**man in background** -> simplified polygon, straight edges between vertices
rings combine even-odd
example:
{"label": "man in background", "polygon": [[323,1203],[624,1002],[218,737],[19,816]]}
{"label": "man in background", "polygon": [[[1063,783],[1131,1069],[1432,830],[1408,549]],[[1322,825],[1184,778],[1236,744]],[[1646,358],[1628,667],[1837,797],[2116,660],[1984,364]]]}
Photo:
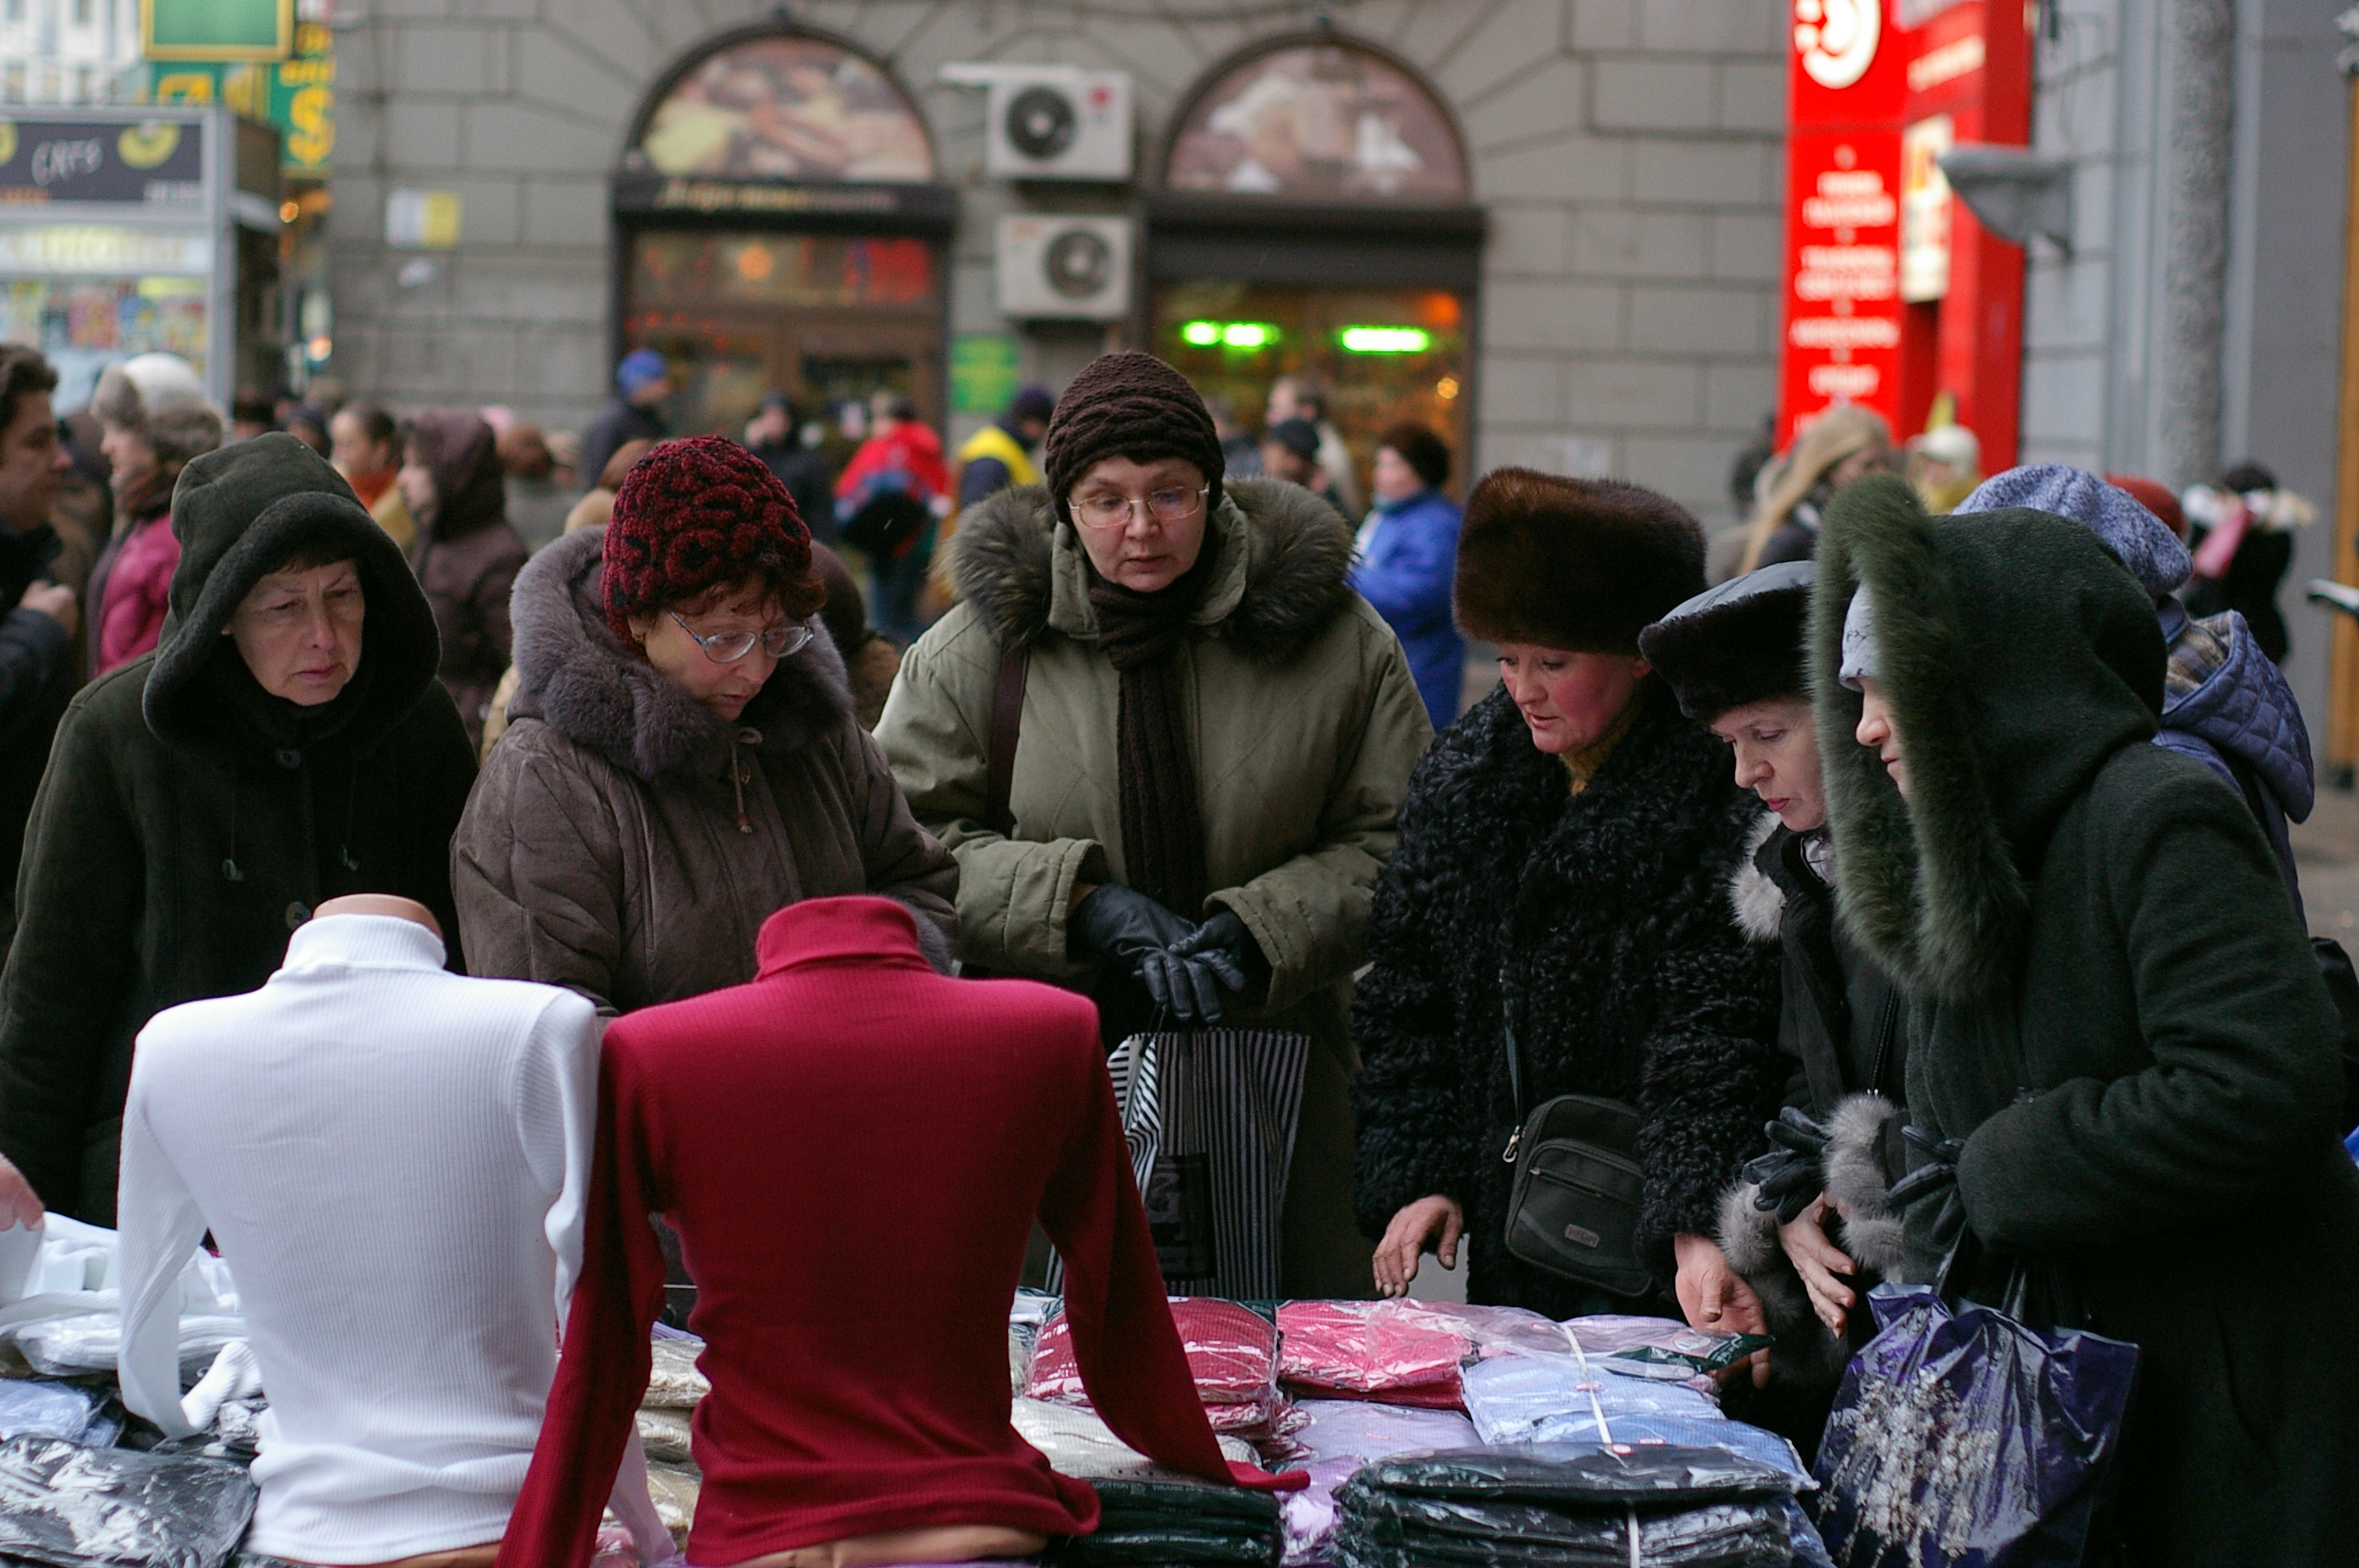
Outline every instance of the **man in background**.
{"label": "man in background", "polygon": [[660,442],[669,432],[658,411],[675,389],[667,362],[658,351],[643,348],[632,351],[618,364],[615,378],[618,395],[597,415],[582,433],[580,473],[599,475],[616,449],[636,438]]}
{"label": "man in background", "polygon": [[788,489],[807,528],[821,543],[831,544],[838,537],[833,516],[833,473],[823,454],[802,439],[802,422],[789,396],[776,389],[765,395],[745,432],[745,443]]}
{"label": "man in background", "polygon": [[1325,390],[1305,377],[1290,375],[1278,378],[1271,386],[1266,412],[1266,425],[1273,426],[1286,419],[1299,418],[1309,421],[1320,435],[1316,459],[1333,491],[1332,498],[1348,519],[1361,516],[1364,501],[1348,446],[1329,419]]}
{"label": "man in background", "polygon": [[1056,398],[1046,387],[1036,384],[1022,386],[998,418],[972,436],[959,449],[958,504],[962,510],[1005,488],[1040,483],[1040,474],[1032,456],[1045,434]]}
{"label": "man in background", "polygon": [[1339,491],[1319,460],[1320,440],[1317,427],[1305,418],[1290,417],[1274,422],[1266,429],[1260,448],[1261,472],[1299,485],[1324,499],[1349,521],[1351,515]]}
{"label": "man in background", "polygon": [[[80,680],[74,634],[80,621],[76,589],[55,580],[52,567],[62,546],[49,521],[72,460],[63,445],[50,403],[57,375],[41,354],[28,347],[0,345],[0,603],[10,607],[0,622],[0,879],[13,892],[32,801],[45,769],[54,731]],[[14,932],[13,901],[0,901],[0,954]]]}

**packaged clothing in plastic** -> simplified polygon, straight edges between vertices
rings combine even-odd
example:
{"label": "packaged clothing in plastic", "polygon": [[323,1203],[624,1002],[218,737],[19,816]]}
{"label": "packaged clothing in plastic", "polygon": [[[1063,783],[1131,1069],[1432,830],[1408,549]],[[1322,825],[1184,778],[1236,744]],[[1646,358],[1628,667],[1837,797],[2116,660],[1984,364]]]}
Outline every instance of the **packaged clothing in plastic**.
{"label": "packaged clothing in plastic", "polygon": [[247,1527],[257,1492],[244,1466],[216,1459],[92,1448],[55,1439],[19,1437],[0,1444],[0,1556],[69,1568],[85,1564],[114,1568],[223,1568]]}
{"label": "packaged clothing in plastic", "polygon": [[[121,1351],[121,1320],[111,1291],[103,1309],[81,1314],[49,1318],[16,1328],[14,1336],[20,1351],[34,1369],[54,1378],[115,1372]],[[183,1383],[201,1378],[226,1346],[245,1337],[245,1320],[241,1316],[193,1315],[184,1312],[179,1321],[179,1363]]]}
{"label": "packaged clothing in plastic", "polygon": [[1620,1315],[1595,1315],[1567,1320],[1560,1331],[1572,1336],[1593,1360],[1604,1359],[1612,1370],[1627,1375],[1675,1381],[1702,1379],[1701,1386],[1709,1387],[1709,1375],[1730,1368],[1757,1351],[1771,1347],[1773,1342],[1766,1336],[1707,1333],[1671,1319]]}
{"label": "packaged clothing in plastic", "polygon": [[1265,1456],[1288,1466],[1302,1465],[1310,1479],[1305,1489],[1280,1497],[1284,1562],[1292,1568],[1326,1562],[1337,1521],[1333,1491],[1367,1462],[1400,1454],[1478,1447],[1481,1440],[1472,1422],[1460,1413],[1353,1401],[1306,1400],[1296,1406],[1301,1423],[1289,1435],[1264,1446]]}
{"label": "packaged clothing in plastic", "polygon": [[1518,1308],[1426,1303],[1405,1299],[1376,1302],[1291,1302],[1277,1309],[1282,1339],[1281,1379],[1292,1390],[1310,1398],[1359,1398],[1448,1409],[1459,1407],[1459,1369],[1462,1362],[1520,1350],[1563,1351],[1563,1331],[1548,1318]]}
{"label": "packaged clothing in plastic", "polygon": [[642,1407],[636,1416],[637,1432],[645,1455],[648,1460],[677,1464],[690,1462],[692,1456],[691,1430],[688,1413],[681,1411],[653,1407]]}
{"label": "packaged clothing in plastic", "polygon": [[[1157,1464],[1123,1443],[1093,1411],[1087,1408],[1020,1398],[1012,1401],[1011,1421],[1018,1433],[1046,1458],[1058,1473],[1084,1479],[1147,1479],[1180,1482],[1190,1478]],[[1223,1457],[1234,1462],[1258,1464],[1254,1446],[1233,1435],[1217,1438]]]}
{"label": "packaged clothing in plastic", "polygon": [[1429,1563],[1530,1564],[1585,1563],[1751,1564],[1785,1568],[1793,1554],[1788,1503],[1796,1482],[1783,1471],[1723,1449],[1583,1444],[1517,1445],[1377,1461],[1338,1491],[1337,1560],[1354,1568],[1400,1568]]}
{"label": "packaged clothing in plastic", "polygon": [[691,1466],[649,1463],[647,1467],[649,1497],[661,1521],[678,1544],[683,1544],[693,1521],[701,1489],[701,1474]]}
{"label": "packaged clothing in plastic", "polygon": [[[1234,1302],[1213,1297],[1172,1298],[1170,1310],[1184,1347],[1195,1388],[1214,1432],[1251,1437],[1275,1435],[1287,1403],[1277,1384],[1278,1330],[1273,1322]],[[1067,1321],[1060,1314],[1042,1327],[1033,1356],[1025,1394],[1033,1399],[1074,1405],[1088,1404]]]}
{"label": "packaged clothing in plastic", "polygon": [[1398,1454],[1480,1446],[1482,1440],[1473,1423],[1462,1413],[1353,1401],[1304,1400],[1296,1406],[1300,1423],[1275,1445],[1304,1461],[1355,1458],[1366,1462]]}
{"label": "packaged clothing in plastic", "polygon": [[[88,1444],[92,1426],[102,1423],[105,1400],[97,1393],[66,1383],[39,1380],[0,1380],[0,1440],[22,1436],[47,1437]],[[110,1443],[91,1444],[94,1446],[110,1446]]]}
{"label": "packaged clothing in plastic", "polygon": [[[1714,1400],[1683,1383],[1662,1382],[1613,1372],[1604,1359],[1583,1360],[1570,1355],[1517,1355],[1494,1358],[1467,1368],[1462,1377],[1468,1412],[1486,1443],[1543,1442],[1582,1435],[1594,1437],[1594,1417],[1658,1416],[1708,1420],[1723,1419]],[[1563,1429],[1568,1421],[1590,1424],[1584,1434]]]}
{"label": "packaged clothing in plastic", "polygon": [[696,1365],[704,1345],[701,1339],[668,1336],[651,1339],[651,1366],[649,1385],[641,1403],[646,1407],[672,1410],[691,1410],[710,1390],[710,1384]]}
{"label": "packaged clothing in plastic", "polygon": [[1043,1563],[1083,1568],[1187,1568],[1214,1564],[1276,1564],[1279,1559],[1280,1532],[1275,1495],[1214,1485],[1190,1477],[1169,1480],[1093,1479],[1102,1509],[1098,1529],[1092,1535],[1057,1540],[1043,1555]]}
{"label": "packaged clothing in plastic", "polygon": [[2080,1563],[2097,1494],[2116,1450],[2138,1357],[2136,1346],[2083,1332],[2038,1333],[1994,1310],[1969,1304],[1952,1311],[1931,1290],[1883,1287],[1869,1295],[1880,1329],[1843,1376],[1817,1458],[1822,1534],[1837,1561],[1862,1568],[2004,1563],[2013,1568]]}

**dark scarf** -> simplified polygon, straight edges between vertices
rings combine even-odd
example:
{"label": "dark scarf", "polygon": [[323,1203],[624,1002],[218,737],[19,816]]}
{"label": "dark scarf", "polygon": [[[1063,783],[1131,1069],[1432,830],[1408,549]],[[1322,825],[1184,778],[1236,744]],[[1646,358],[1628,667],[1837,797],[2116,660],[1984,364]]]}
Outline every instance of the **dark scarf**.
{"label": "dark scarf", "polygon": [[1089,567],[1089,598],[1098,622],[1100,647],[1120,675],[1118,796],[1126,884],[1186,919],[1197,919],[1208,891],[1203,834],[1187,734],[1180,655],[1211,578],[1220,542],[1209,524],[1199,557],[1189,571],[1161,590],[1143,594],[1107,581]]}

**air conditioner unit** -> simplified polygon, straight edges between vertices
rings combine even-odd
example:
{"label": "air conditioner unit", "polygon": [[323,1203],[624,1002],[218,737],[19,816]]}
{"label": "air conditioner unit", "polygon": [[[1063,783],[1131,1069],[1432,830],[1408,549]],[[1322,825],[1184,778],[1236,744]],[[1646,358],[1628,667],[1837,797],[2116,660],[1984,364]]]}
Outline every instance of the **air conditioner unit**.
{"label": "air conditioner unit", "polygon": [[988,88],[985,173],[992,178],[1040,180],[1127,181],[1133,174],[1132,78],[1126,71],[1084,70],[1074,67],[960,63],[943,68],[944,81]]}
{"label": "air conditioner unit", "polygon": [[1133,228],[1129,218],[1027,216],[1002,217],[997,231],[997,290],[1002,313],[1020,319],[1118,319],[1130,314]]}

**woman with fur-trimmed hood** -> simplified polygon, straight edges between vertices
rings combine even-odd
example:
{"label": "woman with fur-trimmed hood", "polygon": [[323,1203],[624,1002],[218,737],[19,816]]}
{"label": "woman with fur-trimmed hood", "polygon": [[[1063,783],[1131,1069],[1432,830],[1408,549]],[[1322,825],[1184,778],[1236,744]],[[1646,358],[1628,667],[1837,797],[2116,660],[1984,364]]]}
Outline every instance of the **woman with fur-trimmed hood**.
{"label": "woman with fur-trimmed hood", "polygon": [[[1378,1244],[1377,1284],[1400,1294],[1428,1249],[1451,1267],[1462,1230],[1473,1239],[1469,1300],[1527,1306],[1551,1315],[1655,1310],[1669,1288],[1697,1326],[1760,1328],[1760,1305],[1712,1240],[1721,1197],[1778,1106],[1776,953],[1734,926],[1724,893],[1758,815],[1754,796],[1734,784],[1719,741],[1686,718],[1638,651],[1639,629],[1703,588],[1702,529],[1678,504],[1640,487],[1509,469],[1490,474],[1469,497],[1455,572],[1455,616],[1467,634],[1499,643],[1504,686],[1451,726],[1419,766],[1402,815],[1401,845],[1378,888],[1370,963],[1353,1018],[1365,1068],[1357,1090],[1359,1220]],[[1521,1054],[1524,1110],[1567,1093],[1627,1101],[1641,1118],[1634,1155],[1645,1183],[1634,1256],[1663,1287],[1652,1295],[1614,1298],[1511,1256],[1506,1229],[1513,1167],[1502,1159],[1521,1119],[1506,1062],[1511,1042]]]}
{"label": "woman with fur-trimmed hood", "polygon": [[806,530],[787,491],[757,458],[732,441],[704,437],[658,445],[625,479],[609,524],[568,535],[540,551],[517,577],[512,608],[518,686],[451,846],[452,884],[473,973],[565,986],[614,1013],[742,984],[756,974],[756,936],[769,914],[802,899],[868,892],[908,904],[929,957],[947,970],[956,871],[945,849],[918,826],[874,741],[859,726],[842,657],[826,633],[807,623],[823,600]]}
{"label": "woman with fur-trimmed hood", "polygon": [[1775,1347],[1767,1394],[1736,1412],[1813,1449],[1844,1365],[1875,1331],[1864,1292],[1901,1266],[1900,1224],[1888,1201],[1889,1173],[1899,1168],[1908,1022],[1904,993],[1838,922],[1821,770],[1805,674],[1812,563],[1804,560],[1768,566],[1692,598],[1640,633],[1640,649],[1690,718],[1705,724],[1730,748],[1736,784],[1753,791],[1766,808],[1752,836],[1754,849],[1731,878],[1728,894],[1739,926],[1756,941],[1777,944],[1782,966],[1778,1036],[1788,1075],[1783,1110],[1767,1130],[1775,1149],[1747,1168],[1722,1197],[1718,1238],[1732,1264],[1762,1298]]}
{"label": "woman with fur-trimmed hood", "polygon": [[[1395,816],[1411,769],[1432,731],[1397,636],[1347,585],[1353,535],[1334,510],[1299,487],[1265,478],[1224,483],[1223,446],[1201,399],[1179,373],[1144,352],[1101,356],[1064,391],[1042,446],[1047,485],[1005,490],[965,513],[948,565],[962,601],[910,650],[877,732],[917,812],[959,858],[960,955],[977,968],[1061,983],[1093,995],[1110,1042],[1164,1018],[1299,1031],[1313,1041],[1281,1227],[1281,1275],[1289,1296],[1359,1295],[1367,1291],[1367,1249],[1352,1227],[1349,994],[1366,948],[1372,888],[1394,842]],[[995,700],[1008,654],[1019,655],[1021,717],[1001,822],[990,811]]]}
{"label": "woman with fur-trimmed hood", "polygon": [[2334,1339],[2359,1287],[2359,1173],[2340,1144],[2341,1029],[2265,837],[2243,801],[2201,762],[2151,743],[2165,693],[2165,652],[2151,597],[2086,526],[2045,513],[2013,509],[1931,520],[1897,480],[1871,479],[1838,499],[1828,516],[1813,610],[1814,688],[1841,903],[1852,930],[1926,1009],[1908,1066],[1908,1117],[1931,1154],[1892,1192],[1906,1215],[1907,1276],[1930,1281],[1965,1227],[1984,1250],[1958,1283],[1973,1300],[2001,1302],[2020,1267],[2035,1325],[2091,1329],[2139,1346],[2138,1390],[2123,1439],[2118,1513],[2125,1560],[2146,1565],[2346,1563],[2359,1531],[2359,1369]]}

